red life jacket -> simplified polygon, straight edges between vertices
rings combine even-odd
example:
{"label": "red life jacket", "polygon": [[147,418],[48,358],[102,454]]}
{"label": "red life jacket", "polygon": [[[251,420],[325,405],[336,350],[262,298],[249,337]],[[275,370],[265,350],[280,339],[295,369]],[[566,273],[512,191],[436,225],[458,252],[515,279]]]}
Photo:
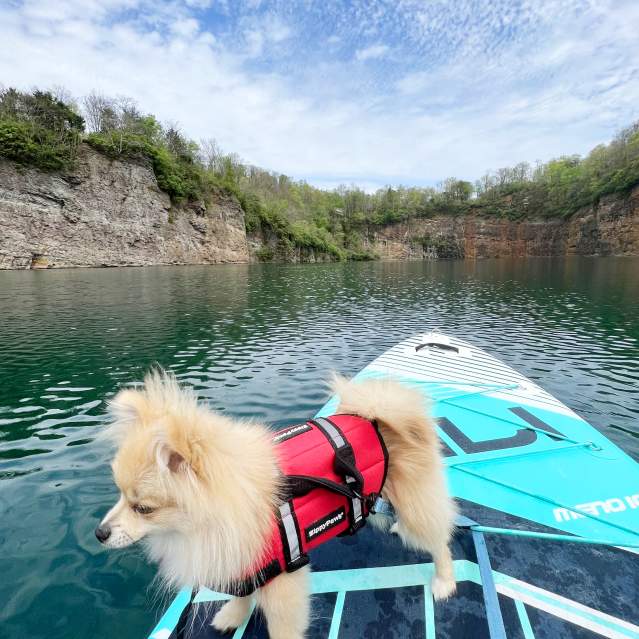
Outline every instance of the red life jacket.
{"label": "red life jacket", "polygon": [[305,423],[285,428],[275,433],[273,440],[277,447],[281,469],[288,482],[288,498],[280,507],[264,554],[247,577],[232,586],[230,594],[245,596],[283,572],[292,572],[308,564],[308,551],[338,535],[353,534],[362,527],[383,487],[388,467],[388,453],[376,423],[354,415],[334,415],[327,418],[318,418]]}

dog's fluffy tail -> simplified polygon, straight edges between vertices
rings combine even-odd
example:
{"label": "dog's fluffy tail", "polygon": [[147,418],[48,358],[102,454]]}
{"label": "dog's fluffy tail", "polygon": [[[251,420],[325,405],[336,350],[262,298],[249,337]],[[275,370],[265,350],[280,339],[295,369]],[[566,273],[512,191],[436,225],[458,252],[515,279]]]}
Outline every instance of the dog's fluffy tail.
{"label": "dog's fluffy tail", "polygon": [[[397,532],[407,546],[431,553],[435,564],[435,577],[432,584],[433,595],[438,599],[447,598],[456,588],[449,543],[454,526],[455,505],[448,492],[438,437],[421,393],[392,379],[370,379],[355,383],[335,375],[331,386],[340,399],[338,412],[356,414],[370,420],[376,420],[389,453],[388,475],[382,492],[395,508],[397,520],[390,531]],[[371,521],[383,528],[388,525],[389,519],[376,517]]]}
{"label": "dog's fluffy tail", "polygon": [[[433,533],[426,546],[435,546],[443,540],[444,546],[451,533],[456,506],[448,494],[440,449],[440,443],[424,397],[420,392],[392,379],[370,379],[357,382],[335,375],[331,383],[332,390],[340,396],[337,412],[355,414],[377,422],[389,453],[388,474],[383,493],[393,504],[404,525],[404,541],[413,547],[424,548],[424,529]],[[371,522],[381,528],[387,528],[392,521],[382,516],[375,516]]]}
{"label": "dog's fluffy tail", "polygon": [[393,379],[368,379],[357,383],[336,374],[331,378],[331,389],[340,397],[338,412],[356,414],[372,421],[376,419],[383,431],[390,431],[397,439],[418,450],[431,449],[438,451],[439,443],[423,395],[417,391]]}

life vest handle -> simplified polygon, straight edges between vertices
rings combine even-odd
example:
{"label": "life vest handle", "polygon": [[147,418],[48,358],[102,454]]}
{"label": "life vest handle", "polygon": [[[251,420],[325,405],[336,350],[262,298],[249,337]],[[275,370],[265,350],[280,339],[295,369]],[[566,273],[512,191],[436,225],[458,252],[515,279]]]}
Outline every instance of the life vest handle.
{"label": "life vest handle", "polygon": [[348,485],[342,484],[325,478],[305,475],[286,475],[288,485],[287,487],[292,497],[299,497],[305,495],[313,489],[319,487],[344,496],[350,499],[356,499],[363,500],[363,496]]}

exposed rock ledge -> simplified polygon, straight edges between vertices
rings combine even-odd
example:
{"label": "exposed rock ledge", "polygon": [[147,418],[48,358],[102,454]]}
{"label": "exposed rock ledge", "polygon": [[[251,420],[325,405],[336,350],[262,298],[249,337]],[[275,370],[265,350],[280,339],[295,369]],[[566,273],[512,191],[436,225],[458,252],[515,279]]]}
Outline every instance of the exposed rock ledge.
{"label": "exposed rock ledge", "polygon": [[[263,253],[276,248],[277,237],[262,233],[247,238],[243,212],[236,199],[220,195],[205,205],[172,210],[168,196],[160,190],[150,167],[127,162],[112,161],[83,144],[75,171],[65,175],[44,173],[34,169],[21,169],[14,164],[0,160],[0,269],[175,264],[198,264],[254,261]],[[462,257],[549,256],[570,254],[593,255],[639,255],[639,186],[626,196],[604,198],[597,207],[584,209],[567,220],[533,220],[515,221],[477,216],[427,218],[371,229],[365,239],[366,247],[383,259],[422,259],[430,257]],[[286,255],[289,261],[329,261],[330,256],[299,247]]]}
{"label": "exposed rock ledge", "polygon": [[221,196],[204,207],[172,211],[169,197],[159,189],[151,168],[137,164],[111,160],[84,145],[80,149],[77,168],[69,175],[49,174],[33,169],[22,169],[11,163],[0,160],[0,268],[9,269],[59,267],[247,262],[249,257],[242,209],[234,199]]}
{"label": "exposed rock ledge", "polygon": [[473,215],[456,217],[444,216],[412,220],[391,225],[370,233],[368,248],[384,259],[422,259],[426,257],[464,257],[468,258],[585,255],[639,255],[639,185],[625,197],[609,196],[602,199],[598,206],[585,208],[567,219],[513,221],[499,218],[490,218]]}

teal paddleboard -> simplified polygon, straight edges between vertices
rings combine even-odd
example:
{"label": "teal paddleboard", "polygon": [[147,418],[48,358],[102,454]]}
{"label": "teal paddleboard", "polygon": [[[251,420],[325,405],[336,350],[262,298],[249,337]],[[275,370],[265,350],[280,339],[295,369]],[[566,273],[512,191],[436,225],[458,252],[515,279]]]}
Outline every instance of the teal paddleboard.
{"label": "teal paddleboard", "polygon": [[[639,638],[639,556],[639,465],[571,409],[519,373],[470,343],[436,332],[413,337],[391,348],[356,375],[355,380],[391,376],[421,391],[437,422],[452,494],[457,498],[462,515],[453,545],[458,594],[446,602],[434,603],[428,586],[433,569],[430,557],[404,549],[397,538],[367,527],[352,538],[337,539],[311,552],[314,620],[308,638],[353,639],[363,637],[521,638],[596,637]],[[227,596],[203,588],[192,601],[189,589],[179,592],[150,635],[150,639],[176,639],[178,622],[193,639],[219,637],[208,623]],[[263,619],[255,613],[232,637],[269,637]],[[331,415],[339,399],[332,397],[316,416]]]}

